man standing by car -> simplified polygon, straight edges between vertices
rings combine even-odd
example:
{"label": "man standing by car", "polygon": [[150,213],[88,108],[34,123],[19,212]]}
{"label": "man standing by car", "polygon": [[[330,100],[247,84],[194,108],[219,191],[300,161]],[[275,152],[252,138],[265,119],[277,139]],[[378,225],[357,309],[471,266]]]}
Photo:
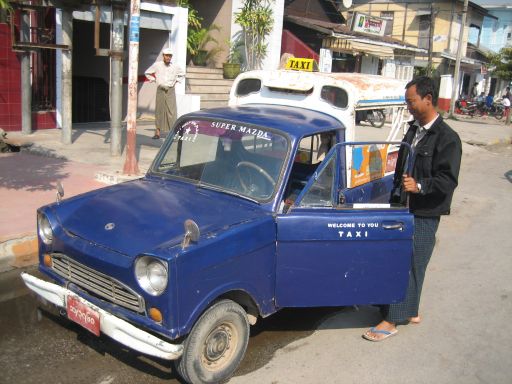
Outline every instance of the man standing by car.
{"label": "man standing by car", "polygon": [[413,147],[415,155],[412,171],[404,169],[408,155],[408,148],[402,145],[398,157],[394,180],[394,186],[391,196],[391,202],[405,204],[408,196],[410,210],[414,215],[414,242],[412,263],[405,300],[400,303],[382,306],[381,311],[383,319],[380,323],[366,332],[363,337],[371,341],[381,341],[397,333],[396,325],[406,323],[420,323],[419,304],[425,272],[435,244],[435,236],[441,215],[449,215],[452,197],[457,184],[462,152],[461,142],[457,133],[448,126],[436,111],[438,93],[432,78],[423,76],[412,80],[406,86],[405,96],[409,111],[414,118],[403,140]]}
{"label": "man standing by car", "polygon": [[163,55],[163,61],[156,62],[145,71],[146,78],[151,82],[156,82],[157,86],[156,96],[155,119],[156,130],[153,139],[159,139],[162,131],[169,131],[176,120],[177,116],[177,112],[175,90],[175,86],[176,82],[180,82],[184,75],[184,73],[180,67],[171,63],[172,55],[172,50],[169,48],[165,48],[162,53]]}

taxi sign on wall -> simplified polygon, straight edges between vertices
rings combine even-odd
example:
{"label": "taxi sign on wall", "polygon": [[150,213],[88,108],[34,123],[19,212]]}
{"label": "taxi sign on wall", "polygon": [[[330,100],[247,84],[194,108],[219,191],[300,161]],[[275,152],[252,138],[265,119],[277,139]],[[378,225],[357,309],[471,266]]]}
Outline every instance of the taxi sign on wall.
{"label": "taxi sign on wall", "polygon": [[387,170],[388,166],[388,161],[387,157],[388,151],[388,145],[377,145],[373,144],[371,145],[365,145],[353,148],[352,155],[351,180],[351,186],[354,187],[361,185],[376,179],[382,178]]}
{"label": "taxi sign on wall", "polygon": [[294,58],[289,58],[286,64],[285,69],[291,70],[306,71],[312,72],[314,71],[318,71],[318,65],[314,59],[302,58],[296,58],[292,57]]}

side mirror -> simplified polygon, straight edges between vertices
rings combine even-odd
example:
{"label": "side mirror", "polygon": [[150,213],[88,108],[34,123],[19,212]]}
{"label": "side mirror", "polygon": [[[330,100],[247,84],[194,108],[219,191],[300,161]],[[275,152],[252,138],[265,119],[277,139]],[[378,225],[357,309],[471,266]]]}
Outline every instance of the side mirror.
{"label": "side mirror", "polygon": [[187,219],[184,223],[185,234],[181,245],[183,250],[189,246],[190,242],[194,242],[194,243],[198,241],[200,235],[200,231],[198,225],[192,220],[191,219]]}
{"label": "side mirror", "polygon": [[64,188],[61,182],[59,181],[57,181],[57,185],[56,186],[57,190],[57,194],[56,201],[59,203],[62,199],[64,196]]}

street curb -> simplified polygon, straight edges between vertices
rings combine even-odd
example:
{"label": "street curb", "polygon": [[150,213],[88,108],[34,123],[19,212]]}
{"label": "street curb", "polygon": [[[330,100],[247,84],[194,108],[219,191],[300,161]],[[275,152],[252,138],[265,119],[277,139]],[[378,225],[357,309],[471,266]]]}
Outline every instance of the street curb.
{"label": "street curb", "polygon": [[470,139],[472,140],[463,141],[467,144],[477,146],[488,146],[501,145],[505,145],[512,144],[512,137],[508,137],[508,138],[497,139],[486,142]]}
{"label": "street curb", "polygon": [[34,233],[20,238],[7,240],[1,243],[0,244],[0,272],[4,272],[16,268],[37,264],[37,256],[38,244],[37,237]]}
{"label": "street curb", "polygon": [[512,137],[508,137],[508,138],[497,139],[490,142],[487,145],[491,146],[492,145],[508,144],[512,144]]}

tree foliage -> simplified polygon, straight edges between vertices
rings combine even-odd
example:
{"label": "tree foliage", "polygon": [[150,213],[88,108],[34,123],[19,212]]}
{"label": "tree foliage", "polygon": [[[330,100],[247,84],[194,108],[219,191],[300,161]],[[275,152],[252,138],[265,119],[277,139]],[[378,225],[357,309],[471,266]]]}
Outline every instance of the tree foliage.
{"label": "tree foliage", "polygon": [[199,17],[198,11],[191,6],[189,2],[189,0],[178,0],[177,3],[178,7],[188,8],[188,27],[196,29],[200,29],[202,24],[203,19],[200,15]]}
{"label": "tree foliage", "polygon": [[273,0],[245,0],[240,12],[235,13],[235,22],[242,27],[243,41],[245,49],[246,63],[246,68],[250,70],[259,68],[263,60],[267,54],[267,45],[266,38],[272,30],[273,24],[273,12],[272,10]]}
{"label": "tree foliage", "polygon": [[221,49],[217,46],[218,42],[214,37],[210,35],[210,32],[215,31],[220,31],[220,27],[214,24],[207,28],[202,27],[203,18],[199,15],[197,10],[193,8],[188,0],[178,0],[177,5],[181,7],[188,8],[188,21],[187,44],[188,55],[192,58],[198,55],[200,51],[204,51],[207,44],[211,42],[215,43],[215,47],[209,50],[206,53],[203,59],[207,61],[212,60],[220,53]]}
{"label": "tree foliage", "polygon": [[500,53],[488,55],[491,67],[491,72],[492,76],[508,81],[512,81],[512,47],[501,48]]}

